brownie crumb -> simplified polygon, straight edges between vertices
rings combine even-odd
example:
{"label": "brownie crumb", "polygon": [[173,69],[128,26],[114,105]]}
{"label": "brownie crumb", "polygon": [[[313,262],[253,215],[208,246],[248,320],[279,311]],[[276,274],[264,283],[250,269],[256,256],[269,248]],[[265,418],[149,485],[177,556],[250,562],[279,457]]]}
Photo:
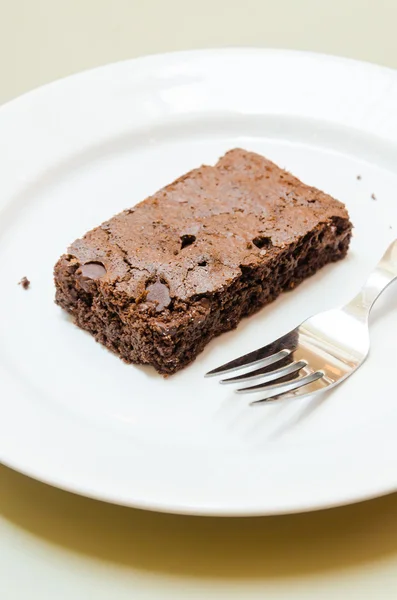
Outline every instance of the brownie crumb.
{"label": "brownie crumb", "polygon": [[373,200],[377,200],[375,193],[372,193],[371,196],[372,201]]}
{"label": "brownie crumb", "polygon": [[26,290],[28,289],[30,285],[30,281],[28,280],[26,276],[24,276],[18,284],[19,285],[20,285]]}
{"label": "brownie crumb", "polygon": [[362,177],[359,173],[357,176],[357,180],[361,180],[362,178]]}

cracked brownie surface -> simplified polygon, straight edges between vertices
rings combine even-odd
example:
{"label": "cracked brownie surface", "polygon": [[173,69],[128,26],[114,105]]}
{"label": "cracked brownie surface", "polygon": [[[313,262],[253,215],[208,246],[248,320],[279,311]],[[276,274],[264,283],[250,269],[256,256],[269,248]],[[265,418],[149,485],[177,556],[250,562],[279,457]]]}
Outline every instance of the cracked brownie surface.
{"label": "cracked brownie surface", "polygon": [[74,242],[55,267],[56,302],[74,316],[76,324],[92,333],[95,338],[128,362],[153,365],[160,373],[171,374],[189,363],[213,337],[236,326],[242,317],[251,314],[273,299],[282,291],[291,288],[329,262],[343,258],[347,252],[352,228],[345,206],[323,192],[308,186],[260,155],[236,148],[225,154],[215,166],[203,166],[188,173],[137,205],[120,213]]}

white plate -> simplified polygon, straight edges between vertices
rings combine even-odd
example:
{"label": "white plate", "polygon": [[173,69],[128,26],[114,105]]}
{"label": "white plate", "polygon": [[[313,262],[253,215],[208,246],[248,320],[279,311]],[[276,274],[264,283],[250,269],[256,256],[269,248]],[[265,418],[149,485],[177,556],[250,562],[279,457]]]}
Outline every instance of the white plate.
{"label": "white plate", "polygon": [[[386,69],[336,58],[294,52],[232,49],[155,56],[113,65],[68,78],[25,95],[0,109],[0,263],[1,267],[0,326],[0,458],[6,465],[62,488],[116,503],[183,513],[231,515],[269,514],[316,509],[379,495],[397,489],[397,409],[395,383],[397,360],[396,288],[391,288],[376,308],[372,321],[372,352],[364,368],[328,396],[252,409],[244,398],[202,376],[208,370],[279,336],[311,314],[346,301],[354,294],[397,231],[397,73]],[[346,203],[356,228],[349,258],[328,268],[240,325],[238,329],[213,341],[192,366],[166,381],[149,369],[125,365],[73,325],[53,301],[52,267],[69,243],[116,212],[135,203],[184,172],[204,162],[213,163],[223,152],[236,146],[260,152],[309,183],[324,189]],[[32,282],[28,292],[16,284],[25,274]]]}

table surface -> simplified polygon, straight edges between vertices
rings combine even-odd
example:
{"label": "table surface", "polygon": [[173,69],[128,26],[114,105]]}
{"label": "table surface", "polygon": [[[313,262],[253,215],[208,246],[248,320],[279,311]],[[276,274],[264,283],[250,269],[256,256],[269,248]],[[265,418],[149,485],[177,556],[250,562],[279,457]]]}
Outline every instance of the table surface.
{"label": "table surface", "polygon": [[[309,514],[253,519],[210,519],[157,514],[104,504],[54,489],[0,466],[0,596],[6,600],[47,599],[68,600],[139,599],[218,598],[327,599],[332,598],[389,599],[397,597],[397,494],[361,504]],[[396,0],[246,0],[237,3],[229,0],[111,0],[12,0],[0,0],[0,103],[48,81],[97,65],[149,53],[191,48],[242,45],[296,48],[342,55],[367,60],[397,68]]]}

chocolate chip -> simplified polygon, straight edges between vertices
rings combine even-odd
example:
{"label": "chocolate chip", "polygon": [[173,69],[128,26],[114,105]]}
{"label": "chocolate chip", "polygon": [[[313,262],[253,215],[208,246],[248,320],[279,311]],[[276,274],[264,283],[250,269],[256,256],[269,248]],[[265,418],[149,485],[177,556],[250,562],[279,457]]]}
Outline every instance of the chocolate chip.
{"label": "chocolate chip", "polygon": [[163,283],[159,281],[147,286],[147,295],[146,300],[150,302],[156,302],[156,313],[161,311],[170,304],[171,300],[168,287]]}
{"label": "chocolate chip", "polygon": [[196,241],[196,236],[191,234],[186,234],[181,236],[181,249],[182,249],[192,244]]}
{"label": "chocolate chip", "polygon": [[272,246],[272,241],[270,237],[266,236],[259,236],[255,238],[252,241],[255,246],[260,249],[265,248]]}
{"label": "chocolate chip", "polygon": [[81,273],[83,277],[90,279],[98,279],[107,273],[106,269],[101,262],[92,261],[84,264],[81,267]]}

